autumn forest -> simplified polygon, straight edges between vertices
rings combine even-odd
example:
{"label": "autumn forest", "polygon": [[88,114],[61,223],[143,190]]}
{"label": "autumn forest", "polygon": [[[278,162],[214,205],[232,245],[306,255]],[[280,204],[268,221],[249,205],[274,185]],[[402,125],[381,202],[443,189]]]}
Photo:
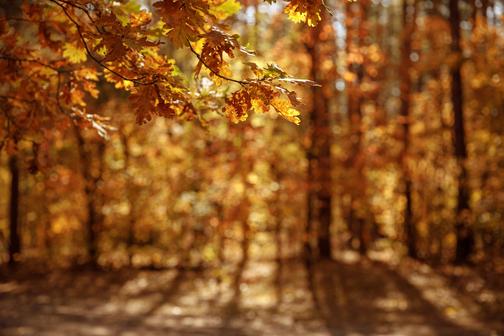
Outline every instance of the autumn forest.
{"label": "autumn forest", "polygon": [[504,2],[493,0],[0,0],[0,335],[98,336],[103,335],[286,335],[345,336],[368,335],[504,335]]}

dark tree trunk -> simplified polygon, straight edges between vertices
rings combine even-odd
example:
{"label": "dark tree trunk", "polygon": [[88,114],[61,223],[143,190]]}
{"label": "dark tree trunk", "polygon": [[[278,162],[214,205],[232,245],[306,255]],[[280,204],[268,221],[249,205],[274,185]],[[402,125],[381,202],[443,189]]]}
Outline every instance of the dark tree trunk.
{"label": "dark tree trunk", "polygon": [[449,3],[452,44],[451,43],[452,52],[456,54],[459,59],[455,65],[451,69],[452,84],[451,91],[454,121],[453,130],[453,135],[455,155],[458,165],[458,195],[457,200],[455,229],[457,242],[456,241],[455,263],[467,263],[474,249],[474,234],[468,222],[468,216],[470,211],[468,177],[466,165],[467,153],[466,147],[465,130],[463,110],[463,94],[461,70],[462,61],[460,21],[461,21],[458,0],[450,0]]}
{"label": "dark tree trunk", "polygon": [[[314,213],[314,182],[313,184],[314,178],[313,170],[314,162],[314,155],[312,154],[313,150],[310,145],[306,152],[307,166],[307,174],[306,209],[306,221],[303,242],[304,257],[307,259],[311,258],[313,256],[312,241],[311,242],[313,226],[312,224],[315,219]],[[314,114],[310,114],[308,132],[310,132],[310,139],[314,137],[311,135],[314,131],[312,126],[314,121]]]}
{"label": "dark tree trunk", "polygon": [[415,223],[413,217],[412,192],[412,182],[410,177],[405,177],[404,184],[404,190],[406,201],[404,212],[404,226],[406,237],[406,242],[407,246],[408,256],[412,258],[418,258],[417,247],[417,231]]}
{"label": "dark tree trunk", "polygon": [[[276,249],[276,258],[280,268],[281,266],[281,260],[283,257],[283,241],[282,237],[283,227],[283,219],[281,198],[281,194],[282,190],[280,189],[276,192],[272,208],[273,206],[272,212],[274,216],[275,220],[274,233],[274,237]],[[273,165],[272,164],[271,169],[276,182],[281,186],[282,184],[282,175],[277,166]]]}
{"label": "dark tree trunk", "polygon": [[[356,153],[357,146],[356,142],[360,140],[359,134],[355,132],[354,128],[356,116],[356,107],[361,104],[358,101],[358,91],[354,82],[349,82],[347,89],[348,102],[347,103],[347,112],[350,130],[350,152],[346,165],[347,171],[351,171],[353,167],[357,152]],[[347,193],[349,196],[349,201],[348,210],[346,216],[346,223],[350,234],[349,245],[353,249],[355,239],[358,239],[358,232],[355,213],[353,208],[355,196],[355,189],[347,186]],[[354,38],[356,17],[353,9],[354,5],[352,2],[348,1],[345,6],[346,24],[346,54],[349,55],[351,47],[354,43]],[[348,66],[349,71],[354,72],[354,67],[353,63],[349,63]]]}
{"label": "dark tree trunk", "polygon": [[[242,199],[239,205],[239,216],[241,225],[242,235],[241,245],[242,259],[240,262],[239,267],[241,269],[240,273],[243,272],[245,266],[249,259],[250,247],[250,243],[252,239],[252,232],[249,220],[251,206],[251,202],[248,193],[242,194]],[[245,186],[245,190],[252,190],[254,187],[247,178],[248,174],[253,170],[252,158],[246,153],[243,150],[240,154],[240,160],[238,163],[238,167],[240,170],[241,179]],[[249,127],[247,124],[242,124],[241,131],[239,134],[240,144],[243,148],[248,148],[248,138],[245,136]]]}
{"label": "dark tree trunk", "polygon": [[[321,87],[312,87],[312,109],[310,118],[311,122],[310,129],[310,148],[308,149],[309,161],[309,175],[308,208],[308,217],[312,217],[310,222],[307,223],[307,228],[310,229],[315,215],[318,224],[317,237],[317,241],[319,257],[323,259],[328,259],[332,257],[330,228],[332,219],[332,193],[331,164],[331,126],[329,110],[329,102]],[[321,28],[328,24],[324,16],[322,20],[310,33],[310,40],[307,46],[311,60],[311,78],[315,81],[323,85],[325,80],[324,75],[320,69],[320,65],[323,60],[320,49],[322,44],[321,37]]]}
{"label": "dark tree trunk", "polygon": [[[86,245],[88,260],[91,266],[98,266],[98,225],[102,220],[100,213],[96,211],[97,205],[99,202],[99,197],[96,192],[97,190],[97,185],[102,177],[104,164],[103,160],[105,148],[105,143],[101,139],[97,145],[98,149],[95,157],[92,152],[88,147],[80,130],[75,126],[74,130],[77,141],[79,156],[80,158],[81,170],[84,180],[85,185],[84,190],[86,201],[87,215],[86,226]],[[93,167],[92,160],[93,156],[99,160],[97,168]]]}
{"label": "dark tree trunk", "polygon": [[[350,154],[347,161],[347,168],[352,174],[350,178],[355,182],[349,188],[348,193],[350,197],[350,202],[347,217],[347,225],[351,234],[350,241],[352,247],[356,238],[359,244],[359,252],[363,255],[367,253],[368,243],[368,230],[366,219],[356,210],[357,206],[363,206],[366,195],[365,177],[363,172],[362,147],[362,137],[363,133],[362,126],[362,107],[363,99],[360,87],[364,78],[364,71],[363,64],[351,62],[347,65],[350,72],[355,73],[355,79],[348,83],[348,116],[350,128]],[[369,3],[367,0],[363,0],[356,3],[348,2],[346,6],[347,26],[347,34],[346,43],[347,53],[349,53],[355,44],[359,49],[365,45],[363,37],[367,35],[366,22]],[[354,12],[358,10],[358,15]]]}
{"label": "dark tree trunk", "polygon": [[96,230],[97,216],[95,209],[94,199],[93,195],[94,193],[90,188],[86,188],[85,191],[87,203],[86,205],[87,207],[88,216],[86,224],[87,236],[87,248],[89,260],[92,265],[97,265],[97,234]]}
{"label": "dark tree trunk", "polygon": [[90,264],[96,265],[97,261],[97,250],[95,226],[96,217],[92,194],[93,194],[92,188],[93,188],[91,180],[90,163],[91,158],[88,154],[86,149],[85,142],[80,130],[75,126],[74,130],[76,135],[78,148],[81,167],[81,171],[83,176],[85,185],[84,190],[86,202],[87,216],[85,228],[86,228],[86,246],[88,259]]}
{"label": "dark tree trunk", "polygon": [[408,255],[413,258],[417,258],[417,232],[413,217],[412,181],[408,167],[408,161],[410,142],[410,106],[411,82],[410,75],[411,63],[410,56],[412,49],[412,42],[411,37],[415,30],[416,10],[416,0],[414,6],[412,15],[408,14],[409,7],[408,0],[403,0],[403,38],[401,52],[401,64],[400,68],[401,84],[401,104],[400,113],[402,118],[403,128],[403,148],[401,156],[401,163],[403,178],[404,195],[406,202],[404,210],[404,228]]}
{"label": "dark tree trunk", "polygon": [[[134,207],[135,203],[132,198],[133,198],[133,192],[130,190],[132,186],[130,186],[127,192],[127,196],[130,209],[128,220],[126,246],[128,253],[128,262],[131,267],[133,264],[133,256],[134,258],[133,248],[136,242],[135,235],[135,231],[136,215]],[[123,152],[124,166],[124,172],[129,180],[127,184],[131,184],[130,176],[128,174],[128,169],[130,165],[130,151],[127,137],[122,131],[120,134]]]}
{"label": "dark tree trunk", "polygon": [[226,246],[225,227],[225,216],[224,207],[222,203],[216,202],[215,204],[217,215],[218,220],[217,233],[217,244],[218,250],[217,254],[219,262],[219,265],[223,265],[225,261],[225,250]]}
{"label": "dark tree trunk", "polygon": [[[8,262],[12,266],[16,264],[16,259],[21,250],[21,240],[19,234],[19,171],[17,154],[14,154],[9,157],[9,161],[8,163],[11,176],[9,212]],[[18,17],[21,12],[21,8],[22,0],[0,0],[0,7],[2,10],[2,14],[7,18],[11,18]],[[15,21],[8,23],[16,28],[22,23]]]}
{"label": "dark tree trunk", "polygon": [[21,247],[19,231],[19,182],[20,176],[19,171],[17,154],[12,154],[9,159],[9,168],[11,176],[10,199],[9,210],[9,246],[8,250],[9,264],[12,266],[16,264],[18,255],[21,251]]}

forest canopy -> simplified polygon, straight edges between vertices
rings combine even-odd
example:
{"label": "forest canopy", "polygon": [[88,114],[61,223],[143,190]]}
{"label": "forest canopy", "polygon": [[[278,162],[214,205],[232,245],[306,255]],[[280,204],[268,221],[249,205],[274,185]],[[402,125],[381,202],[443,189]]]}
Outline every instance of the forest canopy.
{"label": "forest canopy", "polygon": [[[157,1],[149,8],[144,4],[134,1],[25,1],[17,7],[15,2],[6,8],[6,14],[14,14],[2,18],[0,32],[2,37],[1,72],[4,79],[1,98],[6,107],[2,122],[13,126],[4,128],[4,142],[32,134],[37,137],[43,137],[43,130],[76,124],[80,127],[94,127],[103,137],[108,127],[101,118],[86,108],[88,98],[98,98],[100,94],[99,82],[103,79],[117,88],[128,92],[131,106],[136,115],[137,123],[142,124],[157,116],[188,120],[199,119],[203,121],[208,110],[217,111],[233,122],[246,121],[249,112],[263,113],[272,109],[293,123],[299,123],[297,107],[300,103],[291,85],[318,85],[312,81],[293,78],[274,63],[259,65],[253,62],[254,52],[239,44],[239,35],[232,33],[229,20],[242,6],[236,0],[216,1]],[[313,25],[320,20],[321,5],[297,3],[293,1],[284,9],[292,19]],[[194,79],[184,75],[171,55],[177,49],[187,49],[197,61],[194,70]],[[239,53],[241,62],[240,68],[232,65]]]}

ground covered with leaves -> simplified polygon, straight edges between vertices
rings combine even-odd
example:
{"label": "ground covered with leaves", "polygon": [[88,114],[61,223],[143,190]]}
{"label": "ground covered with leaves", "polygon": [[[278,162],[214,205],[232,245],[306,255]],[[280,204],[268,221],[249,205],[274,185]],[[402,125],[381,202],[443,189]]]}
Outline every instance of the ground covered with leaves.
{"label": "ground covered with leaves", "polygon": [[503,295],[469,268],[436,269],[413,262],[403,262],[397,265],[372,259],[345,258],[339,260],[308,264],[300,260],[290,260],[281,262],[252,260],[216,269],[194,270],[150,270],[88,271],[82,270],[45,272],[35,276],[22,269],[2,276],[0,284],[0,329],[3,335],[35,335],[39,336],[80,335],[315,335],[323,336],[350,335],[501,335],[504,331],[501,316]]}

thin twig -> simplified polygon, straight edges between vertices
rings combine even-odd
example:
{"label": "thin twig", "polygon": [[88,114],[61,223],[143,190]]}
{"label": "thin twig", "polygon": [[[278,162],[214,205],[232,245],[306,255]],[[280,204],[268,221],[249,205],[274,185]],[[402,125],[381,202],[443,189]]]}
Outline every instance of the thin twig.
{"label": "thin twig", "polygon": [[188,39],[186,39],[189,47],[191,51],[205,67],[218,77],[225,80],[237,83],[243,86],[249,84],[249,82],[242,80],[235,79],[222,75],[213,69],[204,62],[201,56],[195,51],[190,42]]}
{"label": "thin twig", "polygon": [[[80,6],[77,4],[73,3],[69,1],[63,0],[58,0],[68,5],[79,9],[84,12],[89,19],[94,25],[95,23],[88,10],[84,7]],[[100,31],[97,26],[97,29],[100,33]]]}
{"label": "thin twig", "polygon": [[48,68],[58,73],[65,72],[71,72],[71,70],[57,68],[49,64],[40,61],[36,59],[19,58],[7,55],[0,55],[0,59],[17,62],[35,63]]}
{"label": "thin twig", "polygon": [[333,9],[328,6],[324,0],[322,1],[322,5],[326,10],[329,14],[330,16],[334,16],[334,12]]}
{"label": "thin twig", "polygon": [[[18,17],[1,17],[0,20],[0,22],[3,21],[25,22],[27,23],[40,24],[40,20],[34,20],[26,18]],[[50,22],[58,22],[54,20],[49,20],[45,19],[44,21],[45,23]]]}
{"label": "thin twig", "polygon": [[137,78],[129,78],[113,70],[93,55],[82,33],[81,27],[79,23],[70,15],[64,5],[55,0],[48,0],[54,3],[61,8],[67,17],[75,26],[86,51],[87,55],[97,64],[115,75],[124,80],[130,81],[136,84],[141,85],[151,85],[157,82],[158,78],[153,79],[152,81],[146,82],[142,82],[142,79],[145,79],[145,76]]}
{"label": "thin twig", "polygon": [[21,102],[28,103],[32,104],[36,102],[35,100],[30,100],[16,97],[12,96],[4,95],[0,95],[0,99],[11,100],[19,101]]}

